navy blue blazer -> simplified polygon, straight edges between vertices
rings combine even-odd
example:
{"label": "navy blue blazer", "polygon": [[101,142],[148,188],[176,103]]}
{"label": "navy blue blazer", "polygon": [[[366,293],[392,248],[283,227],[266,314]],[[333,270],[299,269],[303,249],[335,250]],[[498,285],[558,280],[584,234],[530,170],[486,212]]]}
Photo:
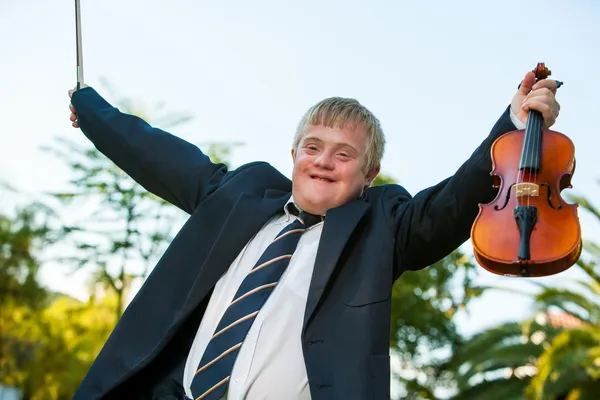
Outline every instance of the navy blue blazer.
{"label": "navy blue blazer", "polygon": [[[180,382],[185,360],[214,285],[246,244],[273,215],[280,212],[291,194],[291,181],[266,162],[252,162],[229,172],[224,165],[215,164],[195,146],[162,130],[151,127],[140,118],[122,113],[107,102],[90,86],[74,93],[72,103],[77,110],[81,130],[97,148],[146,189],[187,212],[190,216],[121,318],[75,394],[75,400],[115,399],[120,398],[136,399],[169,377]],[[390,362],[389,355],[391,292],[394,281],[406,270],[417,270],[439,261],[467,240],[480,203],[492,201],[498,192],[492,186],[490,149],[494,140],[504,133],[516,129],[510,119],[507,108],[484,141],[454,175],[412,197],[404,188],[396,184],[368,188],[361,198],[327,212],[305,311],[301,340],[311,396],[314,400],[349,399],[367,399],[386,400],[390,398]]]}

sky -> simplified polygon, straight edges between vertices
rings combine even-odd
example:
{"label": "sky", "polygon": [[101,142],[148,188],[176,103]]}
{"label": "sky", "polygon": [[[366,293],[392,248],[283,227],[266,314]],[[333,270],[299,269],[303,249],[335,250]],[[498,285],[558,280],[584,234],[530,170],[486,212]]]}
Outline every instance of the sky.
{"label": "sky", "polygon": [[[576,147],[577,168],[570,193],[585,195],[600,205],[598,161],[599,135],[596,118],[600,109],[600,79],[594,68],[600,63],[600,2],[592,0],[555,0],[455,1],[309,0],[294,2],[277,0],[207,2],[202,0],[116,0],[81,1],[84,80],[112,103],[125,95],[150,112],[164,102],[161,113],[182,112],[193,115],[195,119],[169,132],[198,145],[212,141],[241,142],[232,155],[232,167],[256,160],[266,160],[290,177],[292,165],[290,151],[294,130],[302,114],[316,102],[331,95],[357,98],[380,118],[388,142],[381,170],[392,176],[413,194],[453,174],[477,147],[509,103],[521,78],[539,62],[545,62],[553,77],[564,82],[557,96],[562,111],[553,129],[570,136]],[[0,0],[0,182],[6,182],[24,192],[22,196],[0,190],[0,206],[9,211],[44,192],[64,187],[71,174],[61,161],[39,150],[59,136],[87,145],[81,131],[70,126],[67,91],[76,84],[74,1]],[[532,311],[522,296],[491,292],[471,305],[470,313],[459,316],[459,329],[467,335],[502,321],[521,318]],[[58,266],[43,271],[43,279],[51,288],[79,296],[83,295],[82,276],[72,277]],[[478,282],[519,289],[531,287],[526,280],[500,277],[481,270]],[[582,211],[580,215],[584,239],[599,240],[600,224]],[[535,281],[559,286],[579,276],[574,268],[558,275]],[[111,95],[102,83],[103,78],[118,92]]]}

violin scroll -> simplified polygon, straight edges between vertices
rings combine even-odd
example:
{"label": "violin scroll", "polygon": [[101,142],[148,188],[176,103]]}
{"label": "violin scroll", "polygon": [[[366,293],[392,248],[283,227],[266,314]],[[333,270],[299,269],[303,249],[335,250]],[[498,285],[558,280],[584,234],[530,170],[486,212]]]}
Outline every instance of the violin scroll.
{"label": "violin scroll", "polygon": [[548,69],[543,62],[539,62],[536,66],[532,71],[535,75],[536,76],[536,80],[540,80],[545,79],[549,76],[551,75],[551,70]]}

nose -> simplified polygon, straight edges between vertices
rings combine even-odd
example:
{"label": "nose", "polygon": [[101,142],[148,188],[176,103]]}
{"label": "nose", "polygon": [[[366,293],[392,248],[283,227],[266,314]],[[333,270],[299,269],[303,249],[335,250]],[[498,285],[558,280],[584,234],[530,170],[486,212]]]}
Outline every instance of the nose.
{"label": "nose", "polygon": [[323,151],[315,158],[314,163],[315,166],[321,168],[331,170],[333,170],[334,166],[334,160],[333,156],[334,156],[331,152],[327,151]]}

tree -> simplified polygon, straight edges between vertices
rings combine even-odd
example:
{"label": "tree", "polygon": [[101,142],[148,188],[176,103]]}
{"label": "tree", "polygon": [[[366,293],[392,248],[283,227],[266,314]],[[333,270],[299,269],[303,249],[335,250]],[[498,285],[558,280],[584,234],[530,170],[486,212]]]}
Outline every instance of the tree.
{"label": "tree", "polygon": [[33,253],[40,251],[42,246],[56,242],[58,235],[50,225],[54,214],[49,208],[40,203],[33,203],[17,210],[16,215],[12,217],[8,215],[0,214],[0,309],[5,307],[8,300],[34,308],[39,308],[43,303],[46,293],[37,280],[37,276],[40,265]]}
{"label": "tree", "polygon": [[40,203],[33,203],[17,210],[14,216],[0,215],[0,380],[3,385],[20,389],[24,399],[55,399],[68,397],[60,397],[60,385],[64,385],[69,376],[58,376],[64,365],[71,365],[74,358],[64,345],[64,332],[55,330],[57,320],[49,321],[45,318],[45,313],[55,296],[40,284],[38,274],[42,263],[44,250],[50,245],[57,243],[64,233],[56,220],[56,214],[48,207]]}
{"label": "tree", "polygon": [[40,218],[37,211],[46,209],[37,204],[34,204],[18,209],[14,217],[6,214],[0,215],[0,311],[0,378],[0,382],[13,387],[22,387],[21,378],[24,372],[23,368],[34,349],[33,345],[22,338],[15,330],[24,314],[34,314],[43,307],[46,296],[46,292],[39,283],[37,277],[40,265],[35,255],[40,246],[50,235],[50,229],[44,217]]}
{"label": "tree", "polygon": [[533,318],[522,322],[509,322],[487,330],[474,336],[459,348],[453,355],[450,366],[454,368],[458,392],[451,400],[484,399],[522,399],[525,391],[535,370],[536,361],[543,351],[546,339],[556,334],[557,330],[550,325],[544,325],[537,319]]}
{"label": "tree", "polygon": [[116,323],[116,319],[113,311],[117,300],[114,293],[110,293],[99,301],[92,299],[85,304],[67,296],[56,294],[48,298],[53,299],[47,307],[38,311],[24,306],[12,306],[5,308],[0,316],[0,324],[4,340],[0,347],[0,382],[6,385],[18,388],[23,392],[23,400],[54,400],[71,399],[84,376]]}
{"label": "tree", "polygon": [[55,244],[60,244],[66,232],[54,211],[48,206],[40,202],[35,202],[16,209],[14,215],[0,214],[0,384],[19,390],[23,400],[48,400],[71,399],[75,391],[115,324],[116,319],[113,311],[117,302],[116,296],[111,290],[98,296],[92,295],[88,302],[84,303],[59,293],[52,293],[39,282],[39,273],[45,262],[51,261],[49,252]]}
{"label": "tree", "polygon": [[456,372],[459,392],[452,400],[484,398],[489,399],[521,399],[527,394],[530,399],[577,399],[594,398],[600,390],[600,366],[597,361],[600,349],[600,302],[600,295],[598,275],[592,272],[591,282],[581,282],[583,292],[546,287],[535,296],[536,314],[525,321],[505,323],[477,334],[466,343],[454,354],[452,362]]}

